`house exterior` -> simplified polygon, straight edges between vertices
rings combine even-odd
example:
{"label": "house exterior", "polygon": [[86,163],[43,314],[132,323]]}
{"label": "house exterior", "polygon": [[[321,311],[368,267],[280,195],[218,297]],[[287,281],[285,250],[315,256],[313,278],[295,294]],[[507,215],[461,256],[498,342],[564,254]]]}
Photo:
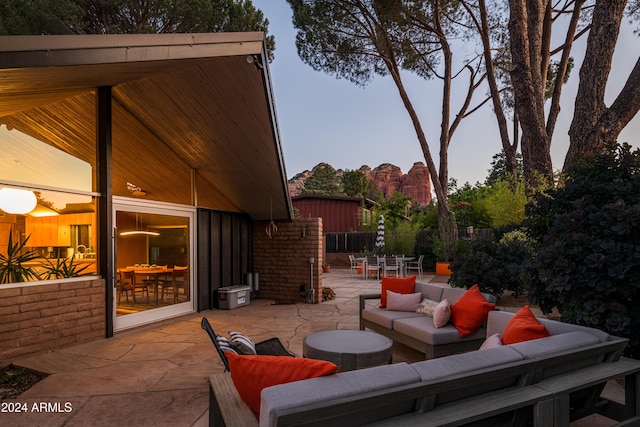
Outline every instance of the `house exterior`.
{"label": "house exterior", "polygon": [[322,218],[324,233],[362,231],[362,227],[371,221],[371,208],[373,204],[371,200],[362,198],[334,196],[316,195],[307,194],[292,197],[292,204],[301,218]]}
{"label": "house exterior", "polygon": [[[263,33],[52,36],[0,36],[0,255],[9,256],[8,242],[24,242],[23,253],[30,250],[35,256],[21,265],[39,275],[0,285],[0,360],[64,345],[112,335],[120,330],[216,306],[219,287],[247,283],[248,273],[260,272],[259,296],[295,300],[301,283],[309,279],[309,258],[322,259],[322,223],[318,219],[293,221]],[[279,251],[294,251],[286,266],[278,265]],[[277,275],[285,266],[289,276],[284,280]],[[309,286],[321,287],[320,274]],[[78,278],[69,271],[83,272]]]}

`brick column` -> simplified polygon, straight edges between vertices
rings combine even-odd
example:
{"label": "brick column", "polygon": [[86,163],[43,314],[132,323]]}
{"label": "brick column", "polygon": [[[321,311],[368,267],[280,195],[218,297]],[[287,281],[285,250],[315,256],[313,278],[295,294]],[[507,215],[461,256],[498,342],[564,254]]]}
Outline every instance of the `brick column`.
{"label": "brick column", "polygon": [[[272,298],[278,303],[284,303],[305,302],[308,297],[300,296],[300,288],[303,284],[308,290],[310,282],[315,292],[315,302],[322,302],[322,267],[324,246],[321,218],[308,218],[304,219],[296,219],[292,222],[277,222],[278,231],[270,237],[265,233],[268,222],[257,222],[254,231],[254,270],[260,274],[260,283],[259,298]],[[310,258],[314,258],[314,263],[310,264]]]}

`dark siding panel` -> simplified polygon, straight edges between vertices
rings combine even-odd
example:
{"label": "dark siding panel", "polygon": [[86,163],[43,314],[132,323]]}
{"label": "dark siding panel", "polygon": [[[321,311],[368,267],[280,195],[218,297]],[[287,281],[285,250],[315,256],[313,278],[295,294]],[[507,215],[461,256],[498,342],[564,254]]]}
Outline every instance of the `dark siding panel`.
{"label": "dark siding panel", "polygon": [[210,211],[198,210],[197,260],[197,293],[198,297],[197,302],[197,310],[200,311],[213,308],[211,289],[209,285],[211,282],[211,267],[210,262],[211,258],[210,253],[211,231]]}
{"label": "dark siding panel", "polygon": [[212,212],[211,227],[212,230],[210,245],[211,250],[210,265],[212,271],[210,287],[212,290],[213,306],[217,308],[217,300],[215,292],[222,284],[221,268],[222,262],[221,255],[222,251],[221,244],[222,214],[218,212]]}
{"label": "dark siding panel", "polygon": [[253,265],[252,235],[253,231],[253,225],[251,219],[245,215],[219,212],[210,210],[198,209],[198,302],[197,306],[198,310],[218,308],[217,297],[217,290],[223,286],[235,285],[244,283],[245,273],[250,272],[249,267]]}

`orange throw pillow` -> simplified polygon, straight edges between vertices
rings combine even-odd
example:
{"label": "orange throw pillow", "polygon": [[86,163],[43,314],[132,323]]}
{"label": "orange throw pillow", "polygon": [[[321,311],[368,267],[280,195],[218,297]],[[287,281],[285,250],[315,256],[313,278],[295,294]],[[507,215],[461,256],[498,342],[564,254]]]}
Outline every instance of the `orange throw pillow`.
{"label": "orange throw pillow", "polygon": [[410,294],[414,293],[414,289],[416,280],[416,276],[412,276],[405,278],[395,278],[382,276],[381,280],[382,284],[381,296],[380,301],[380,308],[386,308],[387,300],[387,291],[390,291],[401,294]]}
{"label": "orange throw pillow", "polygon": [[320,360],[282,356],[255,355],[238,355],[230,353],[224,353],[228,360],[232,381],[240,396],[246,404],[250,407],[257,419],[259,418],[260,406],[260,392],[267,387],[306,379],[334,374],[338,367],[333,363]]}
{"label": "orange throw pillow", "polygon": [[474,285],[463,294],[451,307],[451,321],[459,332],[459,336],[462,337],[473,334],[485,323],[489,312],[495,308],[495,304],[489,303],[481,293],[477,285]]}
{"label": "orange throw pillow", "polygon": [[506,345],[550,336],[550,334],[544,325],[542,325],[534,315],[528,305],[526,305],[517,312],[508,323],[503,333],[502,342]]}

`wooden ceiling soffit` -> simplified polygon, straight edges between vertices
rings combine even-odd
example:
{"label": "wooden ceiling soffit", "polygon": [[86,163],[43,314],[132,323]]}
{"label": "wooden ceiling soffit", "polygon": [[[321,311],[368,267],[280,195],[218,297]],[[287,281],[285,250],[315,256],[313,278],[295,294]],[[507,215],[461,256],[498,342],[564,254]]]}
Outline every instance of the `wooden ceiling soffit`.
{"label": "wooden ceiling soffit", "polygon": [[95,135],[95,97],[93,91],[69,98],[62,101],[34,108],[6,117],[2,120],[9,129],[13,128],[42,142],[50,145],[88,163],[95,167],[96,162]]}

